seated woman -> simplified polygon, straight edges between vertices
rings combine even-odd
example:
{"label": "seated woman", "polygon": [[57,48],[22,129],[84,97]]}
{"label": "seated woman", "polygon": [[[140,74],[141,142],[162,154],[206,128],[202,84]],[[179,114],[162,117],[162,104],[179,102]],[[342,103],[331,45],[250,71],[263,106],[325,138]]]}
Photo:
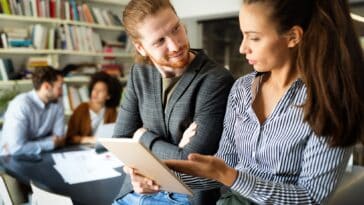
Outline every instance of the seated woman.
{"label": "seated woman", "polygon": [[[245,204],[325,204],[341,179],[353,147],[360,140],[364,143],[364,81],[358,76],[363,76],[364,67],[363,54],[356,36],[350,14],[347,0],[327,1],[307,0],[303,1],[291,0],[244,0],[239,14],[240,28],[243,35],[240,51],[254,68],[255,72],[238,79],[230,91],[225,116],[223,131],[218,150],[214,157],[197,154],[190,154],[187,160],[170,160],[166,162],[168,166],[176,171],[208,179],[196,178],[185,175],[180,176],[193,189],[207,189],[223,185],[228,188],[228,192],[219,198],[218,205]],[[161,189],[156,182],[143,176],[136,170],[124,166],[125,171],[130,174],[134,188],[140,193],[153,193]]]}
{"label": "seated woman", "polygon": [[95,143],[96,139],[94,135],[100,125],[115,122],[117,117],[117,110],[116,108],[119,104],[121,96],[122,88],[121,84],[119,80],[103,72],[96,72],[91,78],[89,85],[89,92],[90,100],[89,102],[81,103],[74,111],[68,122],[68,128],[66,136],[68,142],[72,144]]}

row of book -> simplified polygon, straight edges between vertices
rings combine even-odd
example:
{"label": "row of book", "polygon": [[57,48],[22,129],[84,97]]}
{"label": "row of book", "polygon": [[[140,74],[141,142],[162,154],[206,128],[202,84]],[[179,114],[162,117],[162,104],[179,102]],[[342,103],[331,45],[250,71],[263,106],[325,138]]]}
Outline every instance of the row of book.
{"label": "row of book", "polygon": [[11,15],[17,15],[37,17],[54,18],[68,20],[79,21],[91,23],[95,23],[103,25],[116,26],[122,26],[122,18],[121,13],[115,13],[108,9],[103,9],[96,7],[92,7],[85,3],[78,3],[74,0],[8,0],[0,0],[0,13]]}
{"label": "row of book", "polygon": [[63,84],[63,101],[65,112],[66,113],[70,113],[75,109],[76,109],[79,104],[83,102],[88,102],[89,100],[89,93],[87,85],[85,85],[78,87],[71,85]]}
{"label": "row of book", "polygon": [[[100,35],[92,30],[91,28],[79,26],[73,26],[65,24],[65,25],[61,24],[55,28],[48,28],[40,24],[36,24],[33,28],[33,46],[37,49],[62,49],[79,51],[88,52],[102,52],[103,49],[101,40]],[[46,38],[49,41],[45,41]]]}
{"label": "row of book", "polygon": [[6,48],[23,47],[21,48],[29,47],[37,49],[48,49],[53,50],[55,49],[70,50],[86,52],[102,52],[103,50],[102,42],[99,34],[95,32],[91,28],[80,26],[73,26],[65,24],[61,24],[54,28],[49,28],[40,24],[36,24],[30,27],[30,35],[27,29],[21,28],[4,28],[4,32],[0,32],[1,41],[0,48]]}

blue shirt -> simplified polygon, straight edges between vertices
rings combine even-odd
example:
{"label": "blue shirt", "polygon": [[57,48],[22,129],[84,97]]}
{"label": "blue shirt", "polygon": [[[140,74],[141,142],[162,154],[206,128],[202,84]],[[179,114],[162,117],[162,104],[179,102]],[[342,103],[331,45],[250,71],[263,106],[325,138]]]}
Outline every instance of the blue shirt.
{"label": "blue shirt", "polygon": [[[352,148],[333,148],[328,145],[327,139],[316,135],[308,124],[303,119],[303,110],[301,106],[306,100],[306,87],[300,79],[296,80],[280,100],[272,112],[263,123],[260,123],[252,107],[256,92],[259,90],[261,76],[257,76],[257,72],[243,77],[236,81],[230,93],[224,123],[224,129],[219,149],[216,156],[223,159],[230,167],[234,167],[238,172],[238,177],[230,188],[241,195],[260,204],[318,204],[323,203],[334,189],[341,178],[352,150]],[[186,177],[185,181],[194,188],[208,187],[217,184],[207,180],[194,179],[182,174],[182,178]]]}
{"label": "blue shirt", "polygon": [[58,100],[58,102],[45,104],[39,97],[35,90],[33,90],[16,96],[10,103],[4,117],[4,123],[0,145],[1,145],[0,149],[1,155],[12,154],[20,154],[24,153],[29,154],[38,154],[42,151],[50,150],[54,149],[54,143],[52,137],[55,135],[64,137],[64,109],[62,104],[62,100]]}

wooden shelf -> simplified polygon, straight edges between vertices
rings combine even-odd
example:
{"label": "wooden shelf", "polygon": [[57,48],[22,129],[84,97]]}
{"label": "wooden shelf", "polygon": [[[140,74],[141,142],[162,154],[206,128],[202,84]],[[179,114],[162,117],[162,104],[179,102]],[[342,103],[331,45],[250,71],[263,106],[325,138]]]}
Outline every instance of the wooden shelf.
{"label": "wooden shelf", "polygon": [[[3,87],[14,86],[16,83],[19,87],[20,86],[32,85],[32,81],[29,79],[22,79],[18,80],[14,80],[0,81],[0,86]],[[66,77],[64,78],[64,82],[67,84],[76,84],[78,83],[83,84],[87,83],[86,84],[90,81],[90,77],[86,76],[74,76],[72,77]],[[127,82],[127,77],[121,77],[123,78],[119,78],[120,82],[125,83]]]}
{"label": "wooden shelf", "polygon": [[111,26],[98,24],[94,24],[85,22],[68,20],[56,19],[53,18],[37,17],[24,16],[12,15],[0,14],[0,20],[14,21],[29,22],[39,23],[58,24],[66,24],[70,25],[83,26],[98,29],[114,31],[124,31],[124,27],[122,26]]}

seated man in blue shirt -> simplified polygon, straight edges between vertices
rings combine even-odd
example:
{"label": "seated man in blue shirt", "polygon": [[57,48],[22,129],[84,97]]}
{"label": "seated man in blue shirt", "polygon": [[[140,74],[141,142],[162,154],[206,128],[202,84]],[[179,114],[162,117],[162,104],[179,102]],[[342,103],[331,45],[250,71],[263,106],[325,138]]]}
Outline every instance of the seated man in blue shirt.
{"label": "seated man in blue shirt", "polygon": [[64,133],[64,110],[61,98],[62,94],[62,90],[63,78],[60,72],[50,67],[46,67],[42,68],[37,68],[33,75],[32,80],[34,89],[28,92],[20,94],[11,101],[5,114],[2,136],[0,142],[0,155],[20,155],[24,154],[28,155],[33,154],[38,154],[43,151],[51,150],[64,144],[65,140]]}

